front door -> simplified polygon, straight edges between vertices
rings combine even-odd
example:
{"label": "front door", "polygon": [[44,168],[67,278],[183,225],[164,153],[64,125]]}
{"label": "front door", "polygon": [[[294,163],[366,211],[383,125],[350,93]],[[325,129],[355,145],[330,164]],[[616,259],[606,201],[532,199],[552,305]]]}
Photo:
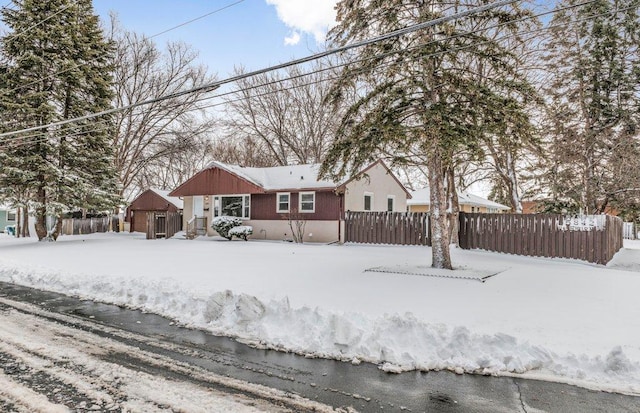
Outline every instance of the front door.
{"label": "front door", "polygon": [[204,197],[202,196],[194,196],[193,199],[193,216],[202,217],[204,216]]}

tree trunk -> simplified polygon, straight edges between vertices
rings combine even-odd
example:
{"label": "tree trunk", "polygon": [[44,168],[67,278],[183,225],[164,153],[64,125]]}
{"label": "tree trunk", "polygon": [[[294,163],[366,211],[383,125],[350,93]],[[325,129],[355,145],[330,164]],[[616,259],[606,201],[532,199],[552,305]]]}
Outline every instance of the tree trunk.
{"label": "tree trunk", "polygon": [[21,207],[18,206],[16,209],[16,216],[15,237],[18,238],[21,236],[22,221],[21,214]]}
{"label": "tree trunk", "polygon": [[26,204],[22,207],[21,208],[22,212],[22,216],[21,235],[23,237],[30,237],[29,223],[29,219],[28,206]]}
{"label": "tree trunk", "polygon": [[57,239],[61,233],[62,231],[62,221],[63,223],[62,217],[58,216],[56,219],[56,223],[55,224],[54,229],[50,235],[50,236],[53,241],[57,241]]}
{"label": "tree trunk", "polygon": [[44,208],[36,208],[36,215],[35,228],[37,237],[39,241],[43,241],[47,237],[46,218],[46,213],[44,212]]}
{"label": "tree trunk", "polygon": [[522,202],[518,187],[518,183],[517,179],[515,162],[510,152],[507,151],[506,155],[507,159],[506,163],[507,173],[505,181],[506,185],[507,184],[510,201],[513,212],[520,214],[523,212]]}
{"label": "tree trunk", "polygon": [[432,238],[432,268],[452,269],[449,244],[449,234],[447,229],[446,196],[444,188],[442,162],[440,156],[439,149],[434,148],[428,156],[429,183],[430,189],[430,222]]}
{"label": "tree trunk", "polygon": [[453,167],[447,167],[447,182],[449,205],[449,234],[450,244],[454,244],[457,246],[459,243],[459,201],[455,183],[455,176]]}
{"label": "tree trunk", "polygon": [[[35,227],[36,233],[40,242],[47,237],[46,214],[46,195],[44,187],[40,186],[42,187],[38,188],[37,195],[38,205],[35,210],[35,219],[36,217]],[[44,182],[44,177],[40,177],[40,182]]]}

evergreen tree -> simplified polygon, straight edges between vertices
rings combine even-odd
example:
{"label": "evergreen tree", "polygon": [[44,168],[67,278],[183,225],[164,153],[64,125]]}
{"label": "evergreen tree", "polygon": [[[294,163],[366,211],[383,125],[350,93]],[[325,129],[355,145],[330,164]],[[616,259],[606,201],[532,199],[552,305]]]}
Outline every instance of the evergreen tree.
{"label": "evergreen tree", "polygon": [[[361,97],[343,116],[336,141],[330,150],[322,168],[322,174],[340,176],[356,170],[376,157],[386,156],[396,165],[420,163],[428,168],[431,199],[432,267],[451,268],[445,185],[445,173],[453,163],[454,155],[462,148],[479,151],[479,140],[486,132],[502,128],[501,121],[507,114],[522,113],[522,104],[513,95],[526,84],[515,72],[512,62],[514,57],[505,46],[493,37],[496,31],[507,33],[517,31],[516,21],[527,14],[514,5],[489,10],[358,48],[347,57],[351,61],[334,86],[332,95],[333,101],[340,101],[345,91],[357,90]],[[337,26],[330,33],[330,38],[337,46],[346,44],[460,12],[486,3],[480,1],[467,3],[430,0],[342,0],[337,5]],[[471,69],[480,65],[490,68],[493,77],[478,81]],[[483,29],[501,24],[498,29]],[[449,187],[456,180],[448,179]],[[448,188],[452,194],[456,188]]]}
{"label": "evergreen tree", "polygon": [[[1,52],[6,62],[0,90],[0,105],[3,131],[9,131],[41,126],[98,112],[110,108],[113,96],[111,55],[113,47],[104,37],[90,0],[15,0],[11,9],[2,9],[2,17],[9,30],[1,42]],[[29,193],[36,220],[36,231],[39,239],[56,239],[61,229],[60,213],[67,210],[99,210],[112,209],[118,202],[112,150],[109,145],[111,121],[106,117],[62,126],[45,128],[38,131],[4,138],[0,174],[0,187],[13,186]],[[57,218],[47,226],[47,216]]]}
{"label": "evergreen tree", "polygon": [[[549,156],[544,165],[541,186],[550,188],[551,200],[561,205],[573,205],[587,213],[602,213],[610,203],[625,210],[625,205],[637,205],[640,195],[640,156],[639,122],[640,72],[640,0],[596,0],[585,5],[556,13],[551,24],[553,29],[548,42],[547,70],[549,75],[546,92],[549,98],[547,147]],[[579,1],[567,0],[560,3],[557,7],[576,6]]]}

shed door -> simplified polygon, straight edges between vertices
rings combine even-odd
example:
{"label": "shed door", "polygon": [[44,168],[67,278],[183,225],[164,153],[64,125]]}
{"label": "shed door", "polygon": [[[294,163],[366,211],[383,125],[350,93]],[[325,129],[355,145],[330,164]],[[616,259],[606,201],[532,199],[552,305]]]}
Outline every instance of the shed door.
{"label": "shed door", "polygon": [[133,211],[133,232],[141,232],[146,233],[147,229],[147,211]]}

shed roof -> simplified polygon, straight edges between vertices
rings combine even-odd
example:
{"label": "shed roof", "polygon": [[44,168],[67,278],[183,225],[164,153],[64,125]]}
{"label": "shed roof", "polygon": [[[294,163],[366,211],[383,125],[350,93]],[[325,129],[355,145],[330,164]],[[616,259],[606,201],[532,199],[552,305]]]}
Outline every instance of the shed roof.
{"label": "shed roof", "polygon": [[180,198],[171,196],[168,195],[169,191],[161,190],[153,188],[149,188],[136,197],[129,205],[127,209],[146,210],[165,210],[169,204],[178,210],[183,209],[183,202]]}
{"label": "shed roof", "polygon": [[183,209],[183,200],[178,197],[175,197],[169,196],[170,191],[152,188],[149,189],[154,192],[175,206],[179,209]]}

